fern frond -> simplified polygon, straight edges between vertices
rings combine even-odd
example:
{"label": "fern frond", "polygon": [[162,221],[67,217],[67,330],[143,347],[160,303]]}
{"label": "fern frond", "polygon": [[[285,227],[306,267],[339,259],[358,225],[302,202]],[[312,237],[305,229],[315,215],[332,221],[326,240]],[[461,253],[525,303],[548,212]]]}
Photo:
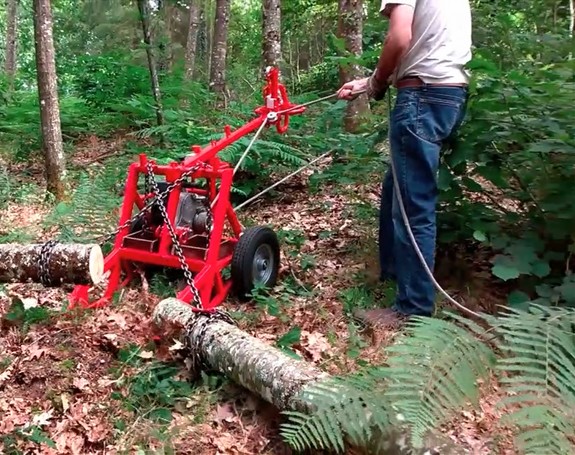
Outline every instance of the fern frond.
{"label": "fern frond", "polygon": [[547,308],[534,305],[527,311],[510,310],[497,322],[496,331],[503,337],[500,347],[506,356],[499,361],[500,380],[509,396],[500,403],[510,412],[503,419],[518,428],[517,443],[526,454],[556,454],[575,453],[575,339],[572,331],[575,326],[575,312],[571,309]]}
{"label": "fern frond", "polygon": [[372,377],[366,376],[355,376],[351,378],[341,379],[337,378],[308,387],[301,398],[313,412],[307,413],[288,411],[284,413],[290,418],[287,423],[282,424],[281,434],[285,441],[295,449],[301,451],[310,448],[329,450],[344,452],[345,442],[350,442],[355,445],[364,445],[370,441],[375,433],[382,434],[391,426],[392,417],[387,410],[392,408],[383,404],[381,394],[376,391]]}
{"label": "fern frond", "polygon": [[494,353],[469,331],[448,321],[430,318],[416,317],[411,319],[406,328],[406,333],[393,345],[387,349],[389,355],[388,366],[389,385],[384,394],[399,409],[405,422],[410,428],[413,447],[423,447],[425,433],[436,429],[469,403],[476,404],[479,398],[478,379],[487,377],[495,361]]}

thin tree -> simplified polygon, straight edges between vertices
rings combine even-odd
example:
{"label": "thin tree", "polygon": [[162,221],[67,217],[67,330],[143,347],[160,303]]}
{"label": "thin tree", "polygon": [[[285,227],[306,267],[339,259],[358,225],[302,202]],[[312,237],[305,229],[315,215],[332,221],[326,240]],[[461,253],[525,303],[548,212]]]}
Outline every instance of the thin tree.
{"label": "thin tree", "polygon": [[43,149],[45,160],[45,172],[47,183],[47,191],[53,194],[57,202],[65,198],[65,180],[66,174],[59,109],[58,88],[52,26],[52,16],[50,0],[33,0],[34,30],[37,78],[41,123]]}
{"label": "thin tree", "polygon": [[[345,41],[345,48],[350,57],[360,57],[363,51],[363,4],[362,0],[339,0],[338,35]],[[344,120],[344,126],[347,132],[356,132],[361,125],[363,117],[369,113],[369,101],[366,95],[362,95],[347,104]],[[362,76],[362,70],[358,64],[353,63],[340,65],[340,80],[341,84],[357,78]]]}
{"label": "thin tree", "polygon": [[225,93],[225,75],[226,67],[227,47],[228,33],[230,14],[230,0],[216,0],[216,7],[214,33],[211,57],[210,76],[210,85],[215,92],[222,97]]}
{"label": "thin tree", "polygon": [[16,70],[17,62],[18,29],[18,18],[19,0],[6,0],[7,12],[6,45],[5,68],[5,72],[7,76],[9,84],[9,91],[12,92]]}
{"label": "thin tree", "polygon": [[152,42],[149,21],[149,5],[148,0],[138,0],[138,6],[143,34],[144,43],[145,43],[151,82],[151,86],[153,97],[154,97],[157,123],[160,126],[164,124],[164,120],[161,93],[157,69],[153,53]]}
{"label": "thin tree", "polygon": [[188,4],[189,13],[188,30],[184,61],[185,59],[185,66],[184,79],[189,82],[192,79],[195,67],[195,63],[197,46],[198,35],[200,20],[200,5],[199,0],[190,0]]}
{"label": "thin tree", "polygon": [[281,58],[281,15],[280,0],[263,0],[262,5],[262,11],[263,21],[262,25],[263,37],[263,59],[264,67],[271,66],[277,66]]}

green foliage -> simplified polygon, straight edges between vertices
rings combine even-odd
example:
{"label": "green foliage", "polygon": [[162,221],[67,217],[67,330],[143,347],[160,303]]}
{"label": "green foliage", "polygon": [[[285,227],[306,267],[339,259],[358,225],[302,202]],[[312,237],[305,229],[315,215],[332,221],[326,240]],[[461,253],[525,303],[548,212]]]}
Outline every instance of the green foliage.
{"label": "green foliage", "polygon": [[23,302],[18,298],[13,298],[7,313],[2,317],[11,324],[20,327],[22,333],[27,333],[30,327],[35,324],[39,324],[48,322],[53,314],[49,310],[41,306],[25,307]]}
{"label": "green foliage", "polygon": [[375,436],[398,430],[410,433],[409,444],[416,448],[424,448],[426,437],[467,407],[478,408],[480,395],[479,385],[488,381],[491,376],[496,377],[503,398],[499,404],[503,413],[501,424],[511,424],[515,429],[515,442],[520,452],[527,455],[572,453],[575,449],[575,418],[572,411],[575,401],[575,338],[573,334],[575,311],[570,309],[552,309],[533,304],[527,310],[511,309],[498,317],[484,316],[492,328],[488,329],[458,317],[453,321],[424,318],[413,318],[402,335],[386,350],[387,361],[385,366],[367,368],[359,374],[306,388],[301,398],[310,408],[310,413],[288,412],[289,420],[283,427],[282,435],[294,449],[319,448],[343,451],[345,441],[364,446],[376,444]]}
{"label": "green foliage", "polygon": [[504,418],[504,422],[518,427],[517,443],[520,449],[526,454],[557,454],[572,453],[575,449],[575,417],[573,413],[575,402],[575,339],[573,333],[575,314],[572,310],[554,309],[534,306],[528,311],[509,310],[504,317],[497,321],[496,330],[502,339],[501,348],[503,355],[498,364],[501,380],[507,396],[500,404],[510,411]]}
{"label": "green foliage", "polygon": [[124,404],[128,409],[155,421],[166,424],[172,420],[172,410],[177,404],[191,396],[193,392],[190,382],[178,378],[181,369],[176,365],[172,365],[159,362],[153,362],[143,367],[137,374],[130,378]]}
{"label": "green foliage", "polygon": [[46,221],[47,227],[58,227],[59,231],[58,240],[66,242],[88,243],[98,241],[114,230],[117,226],[121,204],[121,198],[120,194],[128,165],[127,160],[120,159],[91,175],[84,173],[80,174],[77,186],[70,200],[57,205]]}

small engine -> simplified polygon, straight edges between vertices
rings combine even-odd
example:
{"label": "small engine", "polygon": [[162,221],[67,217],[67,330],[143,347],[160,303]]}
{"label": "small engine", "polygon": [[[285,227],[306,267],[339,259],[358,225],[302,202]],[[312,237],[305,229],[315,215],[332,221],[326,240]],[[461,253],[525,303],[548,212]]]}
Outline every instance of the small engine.
{"label": "small engine", "polygon": [[212,217],[208,205],[207,198],[198,196],[189,192],[183,191],[180,194],[178,207],[176,217],[176,227],[184,228],[188,228],[195,234],[206,234],[210,232],[212,223]]}

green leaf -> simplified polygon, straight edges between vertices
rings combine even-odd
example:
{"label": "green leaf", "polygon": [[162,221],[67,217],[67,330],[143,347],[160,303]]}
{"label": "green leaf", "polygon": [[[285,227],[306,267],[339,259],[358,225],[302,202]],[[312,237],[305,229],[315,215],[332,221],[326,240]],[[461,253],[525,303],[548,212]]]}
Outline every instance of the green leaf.
{"label": "green leaf", "polygon": [[474,230],[473,236],[475,239],[476,240],[480,242],[484,242],[487,241],[487,237],[486,234],[480,231],[476,230],[475,232]]}
{"label": "green leaf", "polygon": [[291,329],[279,339],[276,344],[280,347],[289,347],[299,342],[301,338],[301,327],[297,326]]}
{"label": "green leaf", "polygon": [[502,264],[495,264],[492,268],[492,273],[497,277],[505,281],[518,278],[520,274],[519,270],[513,266]]}
{"label": "green leaf", "polygon": [[172,413],[169,409],[165,408],[157,408],[153,410],[152,410],[149,415],[150,420],[153,420],[162,423],[169,423],[171,422],[173,417]]}
{"label": "green leaf", "polygon": [[533,264],[532,268],[533,274],[540,278],[543,278],[549,274],[551,270],[549,265],[547,262],[541,261],[537,261],[537,262]]}
{"label": "green leaf", "polygon": [[449,170],[446,166],[441,166],[439,170],[438,177],[438,188],[443,191],[444,191],[450,188],[451,184],[453,181],[453,177]]}
{"label": "green leaf", "polygon": [[566,302],[571,303],[575,303],[575,283],[571,282],[572,283],[567,283],[562,285],[558,288],[560,292],[562,297]]}
{"label": "green leaf", "polygon": [[508,303],[510,307],[515,308],[519,308],[523,309],[527,306],[524,304],[529,303],[530,299],[528,295],[521,291],[515,290],[509,294],[508,299]]}

